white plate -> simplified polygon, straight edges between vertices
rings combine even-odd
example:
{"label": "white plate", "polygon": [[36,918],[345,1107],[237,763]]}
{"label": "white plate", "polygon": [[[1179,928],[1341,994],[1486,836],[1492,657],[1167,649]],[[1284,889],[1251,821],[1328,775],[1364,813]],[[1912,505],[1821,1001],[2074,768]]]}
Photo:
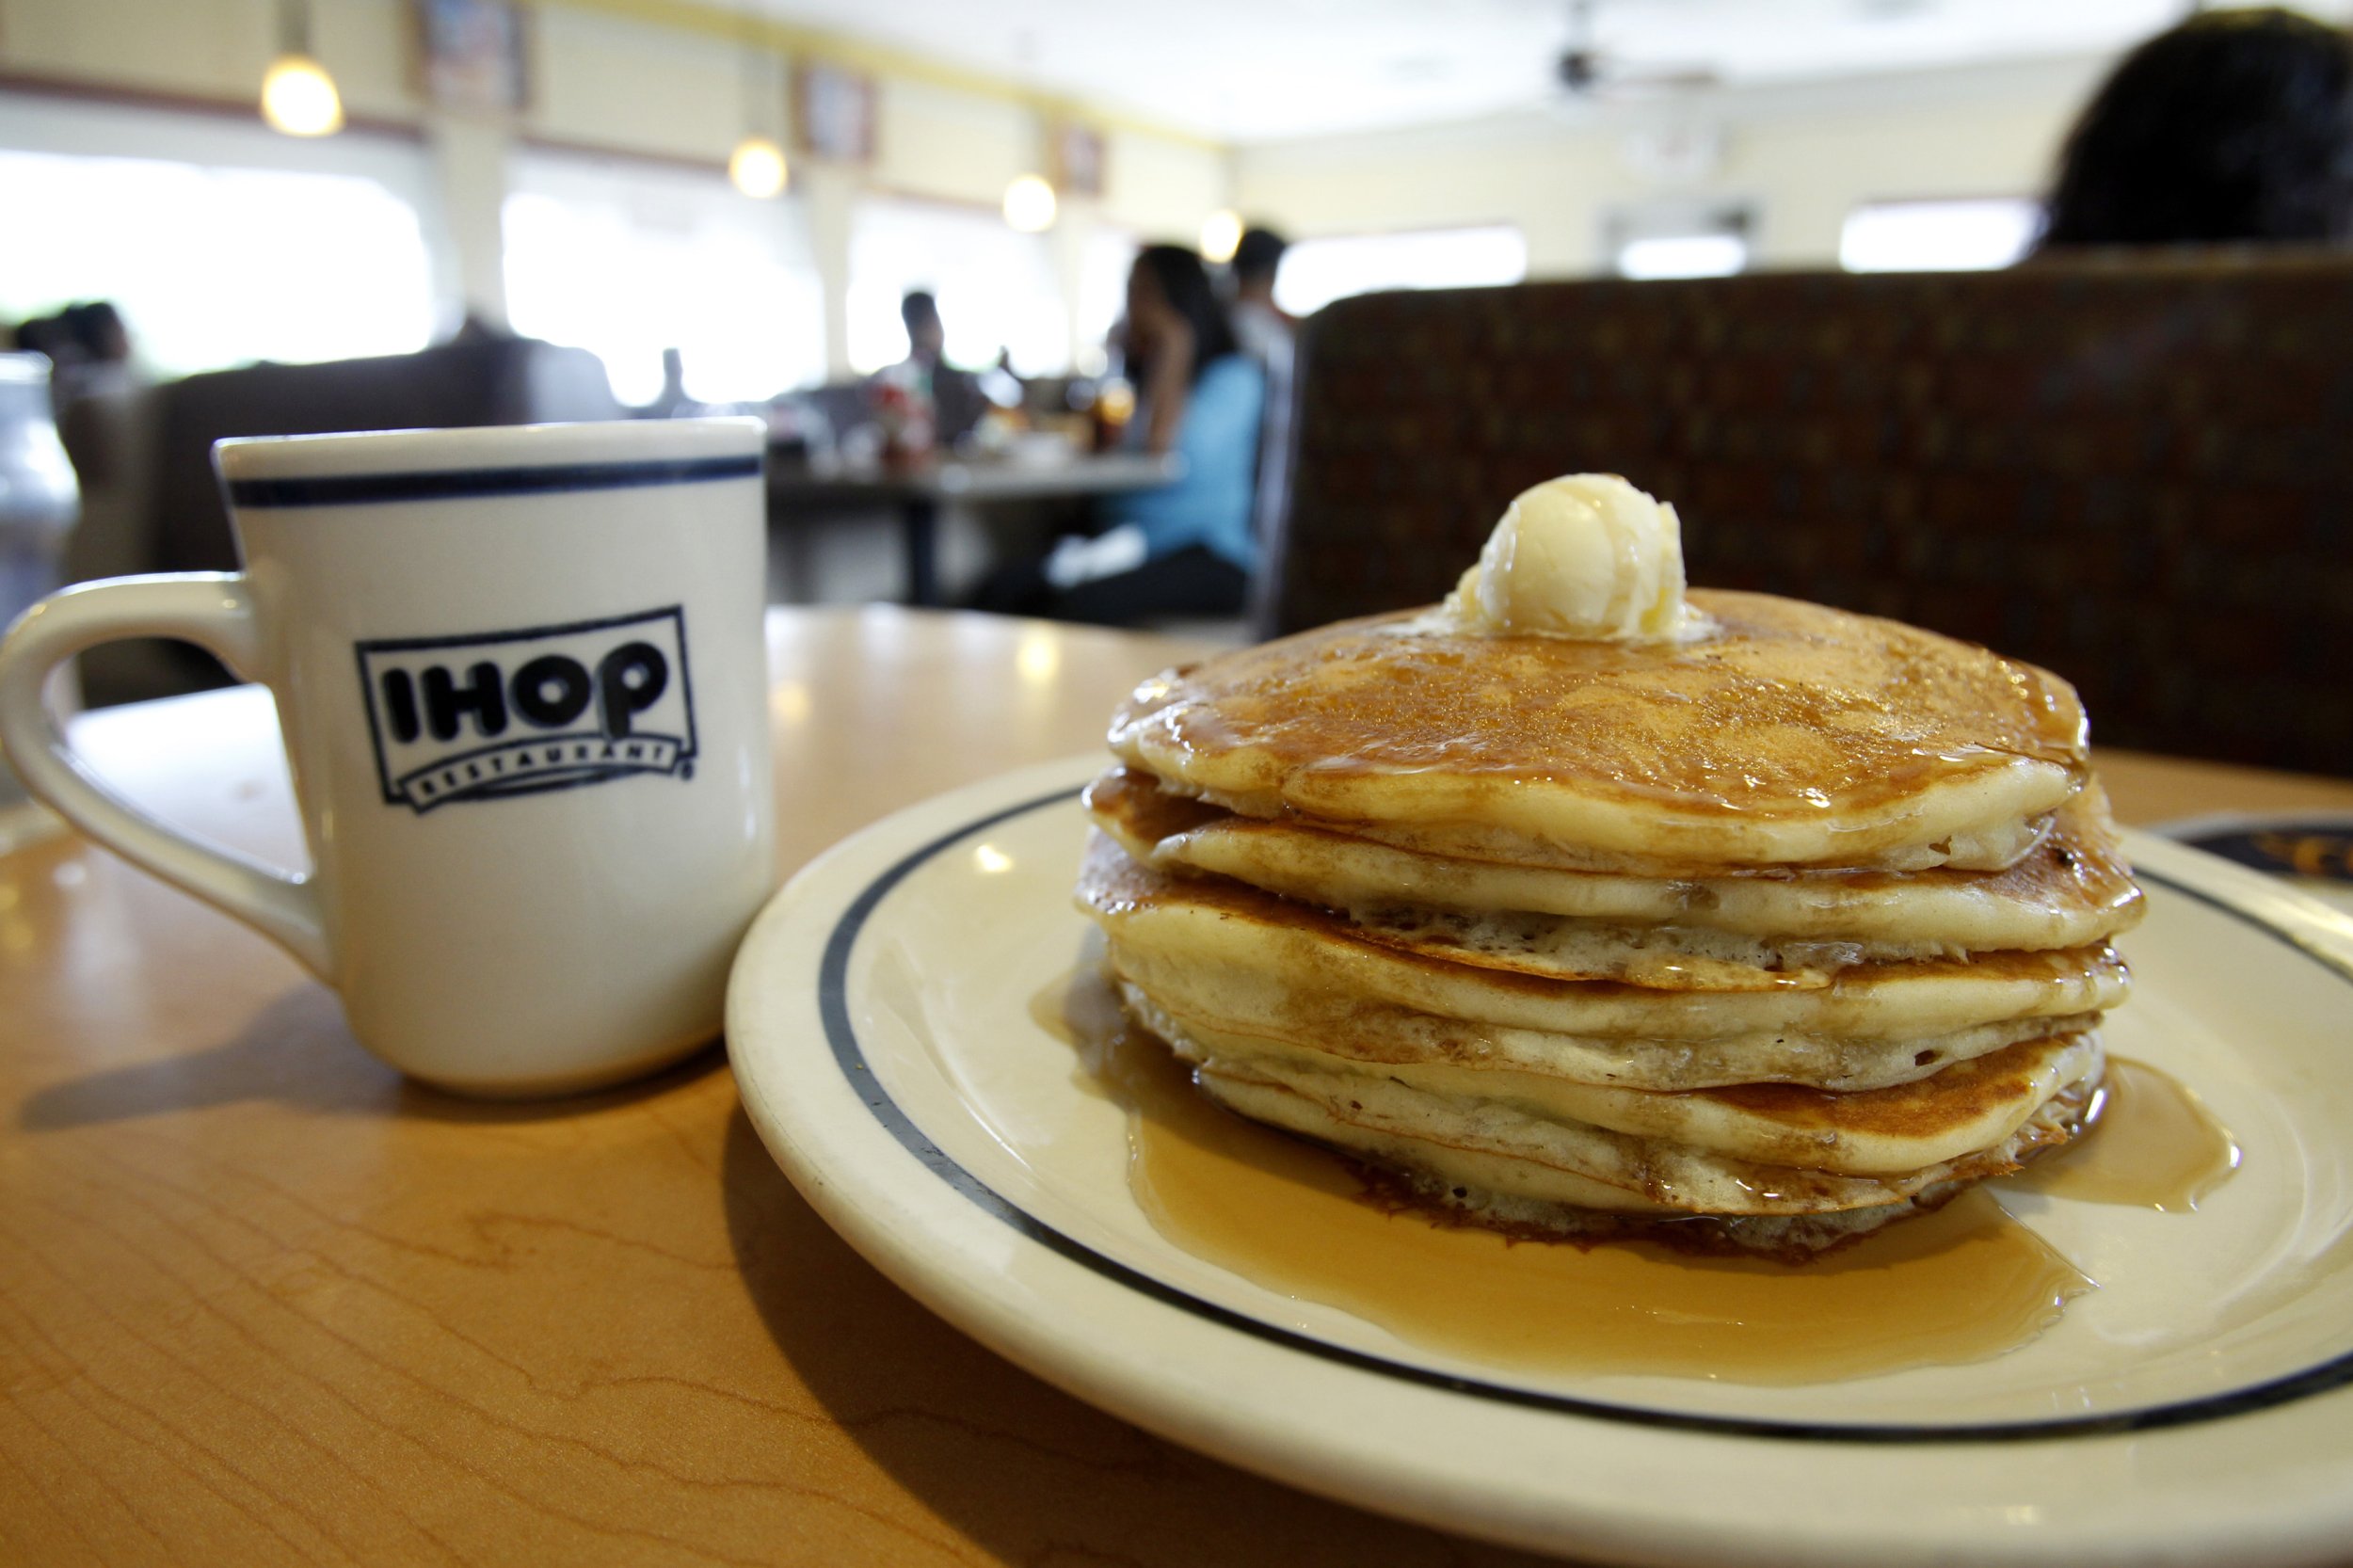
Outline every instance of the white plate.
{"label": "white plate", "polygon": [[876,824],[802,872],[754,924],[732,975],[728,1037],[746,1110],[783,1169],[828,1221],[894,1281],[989,1347],[1075,1394],[1163,1435],[1311,1490],[1477,1536],[1581,1556],[1663,1563],[2315,1562],[2353,1556],[2353,920],[2215,858],[2142,835],[2129,843],[2150,894],[2150,919],[2126,942],[2138,990],[2108,1027],[2110,1048],[2166,1069],[2199,1092],[2247,1150],[2244,1169],[2187,1217],[2011,1192],[2004,1203],[2101,1284],[2039,1339],[1993,1361],[1785,1388],[1653,1376],[1551,1377],[1449,1358],[1339,1310],[1279,1294],[1192,1256],[1158,1235],[1128,1195],[1125,1112],[1081,1080],[1072,1050],[1031,1019],[1030,1003],[1073,967],[1089,929],[1068,896],[1085,829],[1074,792],[1098,765],[1086,758],[1029,769],[954,792]]}

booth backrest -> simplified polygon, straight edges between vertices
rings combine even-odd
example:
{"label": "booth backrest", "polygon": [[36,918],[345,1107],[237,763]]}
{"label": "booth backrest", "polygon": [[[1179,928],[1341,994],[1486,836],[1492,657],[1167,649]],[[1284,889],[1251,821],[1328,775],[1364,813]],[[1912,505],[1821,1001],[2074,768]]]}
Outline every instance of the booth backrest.
{"label": "booth backrest", "polygon": [[[188,376],[119,400],[70,409],[64,426],[83,481],[84,514],[68,552],[68,573],[74,578],[140,572],[235,570],[239,562],[212,465],[212,446],[221,438],[607,419],[623,414],[595,355],[532,340],[502,337],[451,344],[410,354],[308,364],[265,363]],[[212,658],[187,644],[139,640],[93,648],[79,661],[84,696],[92,706],[166,696],[220,683],[229,677]]]}
{"label": "booth backrest", "polygon": [[1303,330],[1292,492],[1261,601],[1269,632],[1431,600],[1446,592],[1513,495],[1550,475],[1615,471],[1678,506],[1692,583],[1794,595],[1915,622],[2050,666],[2079,685],[2101,742],[2350,775],[2353,768],[2353,259],[2307,255],[2051,264],[1985,274],[1771,274],[1688,281],[1594,280],[1358,297],[1328,307]]}
{"label": "booth backrest", "polygon": [[412,354],[306,364],[265,363],[194,376],[156,390],[153,431],[155,472],[152,504],[159,570],[229,570],[236,566],[228,520],[212,470],[211,446],[222,438],[552,422],[621,417],[600,361],[589,353],[527,339],[495,338],[437,346]]}

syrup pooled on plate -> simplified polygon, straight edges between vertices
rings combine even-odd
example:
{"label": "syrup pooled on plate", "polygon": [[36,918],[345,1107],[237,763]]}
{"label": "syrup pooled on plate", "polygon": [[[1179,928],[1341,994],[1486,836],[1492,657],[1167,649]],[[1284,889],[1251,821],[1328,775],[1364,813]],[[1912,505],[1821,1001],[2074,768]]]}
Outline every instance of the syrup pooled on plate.
{"label": "syrup pooled on plate", "polygon": [[1653,1241],[1532,1242],[1365,1202],[1369,1184],[1340,1157],[1227,1112],[1200,1095],[1165,1046],[1127,1019],[1112,990],[1090,964],[1033,999],[1034,1019],[1078,1050],[1083,1070],[1128,1110],[1131,1192],[1155,1227],[1178,1247],[1273,1290],[1347,1310],[1414,1343],[1469,1360],[1563,1373],[1663,1374],[1758,1384],[1802,1384],[1990,1358],[2031,1340],[2093,1283],[1979,1190],[1801,1268],[1760,1258],[1691,1256]]}
{"label": "syrup pooled on plate", "polygon": [[2075,1144],[2034,1162],[2008,1181],[2025,1190],[2082,1201],[2153,1208],[2169,1214],[2195,1211],[2199,1201],[2236,1173],[2242,1154],[2232,1136],[2185,1086],[2160,1070],[2136,1061],[2112,1058],[2088,1114],[2089,1132]]}

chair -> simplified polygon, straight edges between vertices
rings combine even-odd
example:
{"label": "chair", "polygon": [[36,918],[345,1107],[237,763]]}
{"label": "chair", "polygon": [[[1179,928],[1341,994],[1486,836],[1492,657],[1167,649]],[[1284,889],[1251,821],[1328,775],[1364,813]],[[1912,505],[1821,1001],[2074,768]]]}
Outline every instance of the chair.
{"label": "chair", "polygon": [[1789,594],[1913,621],[2050,666],[2078,684],[2103,742],[2284,767],[2353,774],[2353,684],[2336,672],[2353,632],[2353,260],[2340,255],[2205,255],[2042,264],[1994,274],[1783,274],[1684,281],[1594,280],[1358,297],[1327,308],[1304,331],[1293,483],[1261,620],[1268,633],[1429,600],[1447,592],[1513,494],[1553,474],[1614,471],[1678,505],[1692,583]]}

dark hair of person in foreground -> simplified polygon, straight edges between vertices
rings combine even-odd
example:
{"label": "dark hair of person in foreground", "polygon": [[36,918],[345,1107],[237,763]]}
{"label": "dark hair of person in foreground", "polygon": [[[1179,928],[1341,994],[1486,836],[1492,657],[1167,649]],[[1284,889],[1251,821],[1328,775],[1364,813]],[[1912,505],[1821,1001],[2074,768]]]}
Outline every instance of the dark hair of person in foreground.
{"label": "dark hair of person in foreground", "polygon": [[1225,311],[1198,253],[1180,246],[1155,243],[1140,249],[1132,269],[1131,291],[1139,280],[1157,289],[1161,300],[1190,328],[1193,355],[1189,379],[1196,381],[1206,365],[1240,348]]}
{"label": "dark hair of person in foreground", "polygon": [[2144,42],[2124,58],[2087,108],[2066,142],[2038,248],[2274,242],[2332,243],[2353,238],[2353,36],[2286,9],[2264,8],[2203,12]]}

